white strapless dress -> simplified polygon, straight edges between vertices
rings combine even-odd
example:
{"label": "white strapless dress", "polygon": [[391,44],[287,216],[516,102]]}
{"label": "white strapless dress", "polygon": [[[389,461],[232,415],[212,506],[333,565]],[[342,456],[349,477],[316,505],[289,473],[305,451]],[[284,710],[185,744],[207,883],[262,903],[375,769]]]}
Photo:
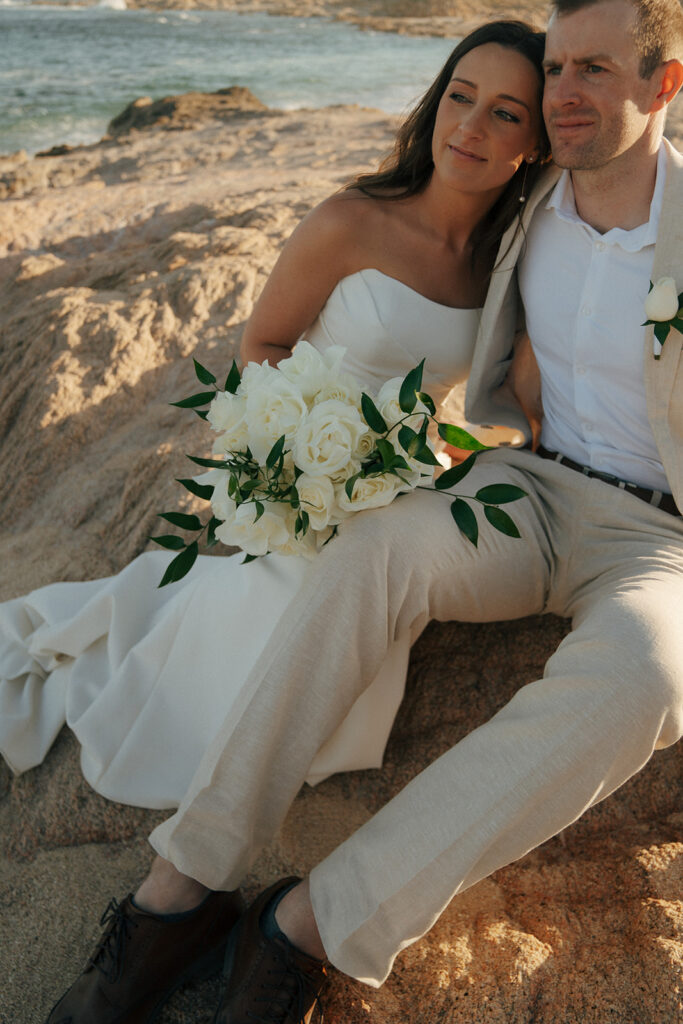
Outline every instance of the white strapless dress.
{"label": "white strapless dress", "polygon": [[[236,703],[240,688],[285,608],[295,600],[309,562],[300,558],[271,555],[243,566],[240,557],[201,557],[184,580],[159,590],[157,586],[171,553],[156,550],[142,554],[116,576],[94,581],[54,583],[0,606],[0,751],[16,773],[40,764],[65,721],[80,741],[82,770],[89,783],[106,798],[149,808],[176,808],[217,730]],[[367,269],[346,277],[337,285],[307,337],[320,351],[337,344],[347,347],[346,367],[368,389],[377,390],[387,378],[404,375],[426,356],[423,387],[438,404],[468,375],[480,311],[455,309],[438,304],[375,269]],[[312,784],[337,771],[379,766],[393,720],[403,694],[410,646],[416,637],[406,634],[392,645],[380,673],[312,763],[308,780]],[[333,543],[343,543],[343,526]]]}

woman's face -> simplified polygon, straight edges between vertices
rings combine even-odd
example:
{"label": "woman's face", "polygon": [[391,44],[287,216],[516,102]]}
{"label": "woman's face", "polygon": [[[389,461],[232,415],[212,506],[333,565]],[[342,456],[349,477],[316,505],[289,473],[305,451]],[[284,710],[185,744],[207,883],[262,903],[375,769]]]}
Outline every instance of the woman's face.
{"label": "woman's face", "polygon": [[529,60],[520,53],[495,43],[487,43],[472,50],[462,57],[454,69],[452,78],[439,103],[432,138],[432,152],[436,176],[447,186],[468,192],[499,194],[527,156],[538,158],[541,118],[541,87],[538,73]]}

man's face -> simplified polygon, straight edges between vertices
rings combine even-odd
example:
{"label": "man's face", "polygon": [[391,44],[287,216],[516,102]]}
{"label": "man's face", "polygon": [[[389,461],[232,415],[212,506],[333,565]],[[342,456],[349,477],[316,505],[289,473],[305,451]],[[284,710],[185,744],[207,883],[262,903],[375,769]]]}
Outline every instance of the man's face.
{"label": "man's face", "polygon": [[568,15],[553,15],[548,26],[545,54],[546,79],[543,103],[543,111],[555,161],[559,166],[576,170],[593,170],[601,167],[630,149],[645,137],[648,128],[650,108],[657,92],[657,72],[648,80],[641,79],[639,72],[639,58],[632,39],[637,14],[629,0],[600,0],[595,4]]}

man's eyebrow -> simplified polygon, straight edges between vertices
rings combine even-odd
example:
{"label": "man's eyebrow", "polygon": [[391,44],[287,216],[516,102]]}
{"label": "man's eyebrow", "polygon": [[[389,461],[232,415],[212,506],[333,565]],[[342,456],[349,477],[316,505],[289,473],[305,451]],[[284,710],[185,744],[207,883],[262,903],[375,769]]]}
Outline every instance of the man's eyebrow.
{"label": "man's eyebrow", "polygon": [[[599,53],[597,54],[589,54],[585,56],[573,59],[571,63],[577,66],[593,64],[601,64],[608,63],[614,65],[618,63],[612,55]],[[557,66],[561,61],[551,58],[547,58],[542,61],[545,68]]]}
{"label": "man's eyebrow", "polygon": [[[520,99],[509,94],[498,94],[497,98],[510,101],[520,105],[530,112],[530,108],[527,103]],[[476,84],[468,80],[455,76],[451,79],[451,83],[456,81],[466,85],[476,90],[477,88]]]}

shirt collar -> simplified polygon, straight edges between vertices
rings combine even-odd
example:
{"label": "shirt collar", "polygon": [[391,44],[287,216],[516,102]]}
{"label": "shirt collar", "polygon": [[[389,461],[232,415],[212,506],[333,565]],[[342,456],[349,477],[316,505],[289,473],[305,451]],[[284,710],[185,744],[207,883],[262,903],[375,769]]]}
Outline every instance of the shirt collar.
{"label": "shirt collar", "polygon": [[648,245],[656,244],[659,219],[661,213],[666,173],[666,150],[663,143],[659,147],[658,155],[655,186],[650,206],[650,212],[648,221],[630,230],[614,228],[602,235],[580,218],[576,208],[573,188],[570,171],[564,169],[546,205],[546,209],[553,210],[559,218],[567,222],[580,225],[594,238],[600,238],[604,243],[618,245],[626,251],[636,252]]}

